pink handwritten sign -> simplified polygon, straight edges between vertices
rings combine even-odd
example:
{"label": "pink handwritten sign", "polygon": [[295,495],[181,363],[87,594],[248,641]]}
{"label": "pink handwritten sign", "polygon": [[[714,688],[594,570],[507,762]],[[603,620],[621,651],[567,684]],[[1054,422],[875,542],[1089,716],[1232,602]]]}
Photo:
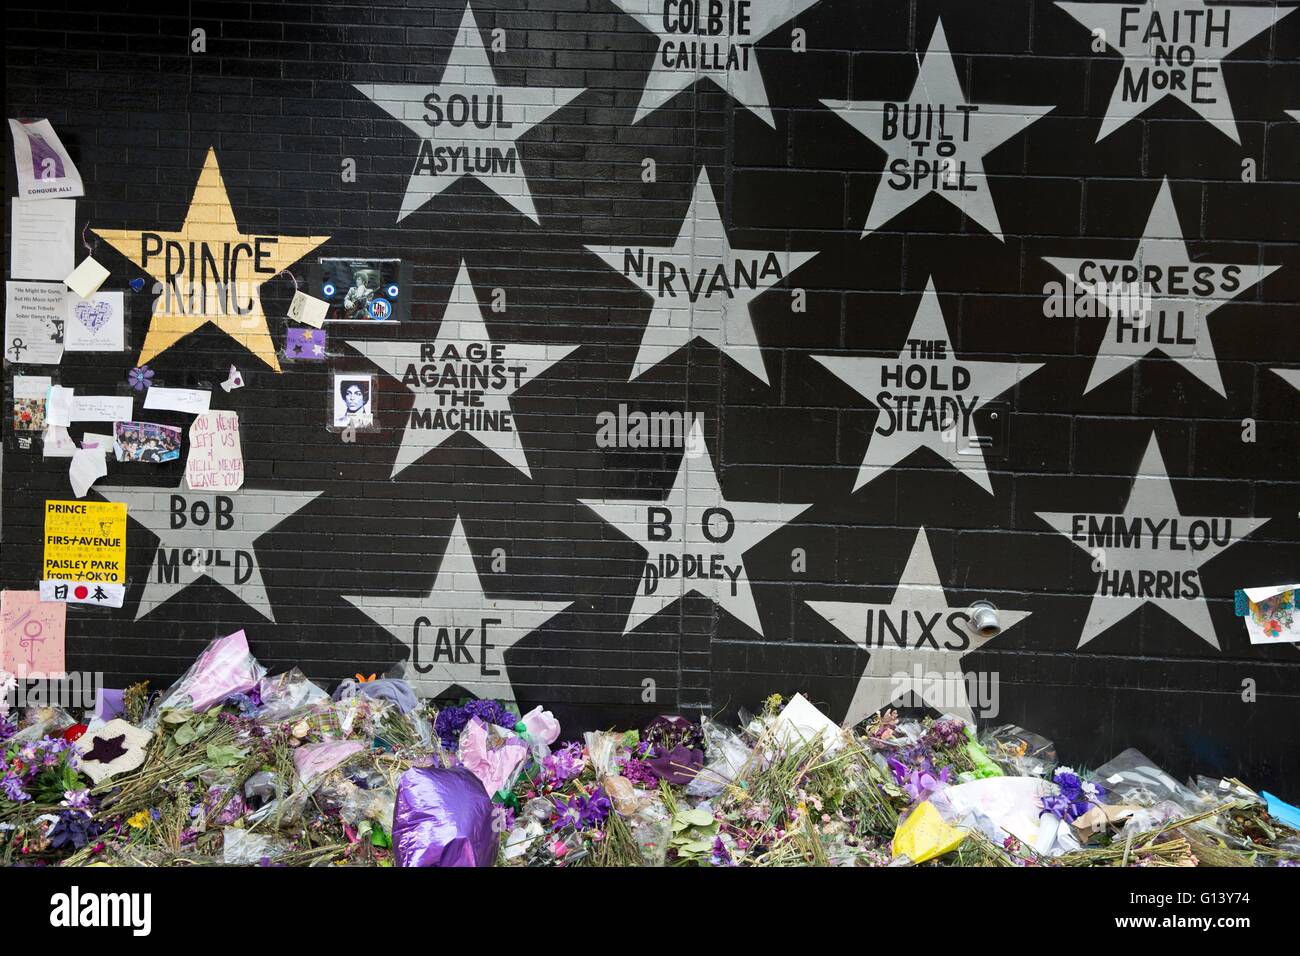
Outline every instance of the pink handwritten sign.
{"label": "pink handwritten sign", "polygon": [[19,677],[65,673],[65,646],[66,604],[40,602],[40,591],[15,591],[7,590],[0,593],[0,667]]}
{"label": "pink handwritten sign", "polygon": [[234,411],[212,410],[197,417],[189,429],[190,449],[186,466],[186,479],[189,489],[197,491],[233,491],[241,488],[244,478],[244,465],[240,443],[238,415]]}

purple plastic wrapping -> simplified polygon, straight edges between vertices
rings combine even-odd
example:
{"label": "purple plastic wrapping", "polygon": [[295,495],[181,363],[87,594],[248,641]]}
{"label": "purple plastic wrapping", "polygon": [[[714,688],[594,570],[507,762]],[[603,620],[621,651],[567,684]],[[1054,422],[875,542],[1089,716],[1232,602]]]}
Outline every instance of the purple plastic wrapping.
{"label": "purple plastic wrapping", "polygon": [[494,806],[475,774],[464,768],[434,768],[409,769],[400,779],[391,828],[393,849],[397,865],[403,867],[437,867],[492,866],[497,859],[499,835],[493,826]]}

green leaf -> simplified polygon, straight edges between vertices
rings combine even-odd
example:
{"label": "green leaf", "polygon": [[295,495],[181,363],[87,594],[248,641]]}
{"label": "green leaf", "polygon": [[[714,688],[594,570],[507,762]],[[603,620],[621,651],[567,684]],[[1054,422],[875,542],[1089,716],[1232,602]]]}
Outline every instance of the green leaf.
{"label": "green leaf", "polygon": [[249,751],[245,748],[239,748],[232,745],[219,745],[209,744],[206,749],[208,761],[214,768],[225,768],[235,766],[242,762]]}
{"label": "green leaf", "polygon": [[680,817],[690,825],[695,826],[706,827],[712,825],[715,821],[713,815],[707,811],[699,808],[695,808],[682,813]]}

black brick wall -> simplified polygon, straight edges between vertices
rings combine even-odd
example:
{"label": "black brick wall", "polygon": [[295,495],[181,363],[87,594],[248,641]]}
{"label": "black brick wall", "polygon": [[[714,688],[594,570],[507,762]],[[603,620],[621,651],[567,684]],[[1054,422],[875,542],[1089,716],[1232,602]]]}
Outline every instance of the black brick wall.
{"label": "black brick wall", "polygon": [[[571,731],[667,712],[735,711],[771,693],[801,690],[839,719],[869,658],[805,604],[815,600],[888,602],[922,526],[953,608],[984,597],[1033,615],[962,661],[965,670],[998,673],[1002,722],[1016,722],[1054,738],[1067,761],[1094,765],[1135,744],[1174,772],[1232,773],[1293,793],[1300,787],[1300,660],[1296,645],[1253,647],[1232,608],[1234,588],[1300,579],[1300,393],[1270,369],[1300,366],[1300,121],[1300,15],[1286,17],[1230,54],[1223,67],[1240,145],[1170,98],[1096,142],[1121,62],[1113,51],[1093,54],[1088,29],[1046,0],[821,0],[757,43],[774,129],[707,82],[686,89],[637,124],[632,120],[657,48],[653,34],[609,0],[472,0],[481,35],[504,29],[507,48],[489,57],[499,85],[584,89],[520,140],[536,224],[477,181],[466,179],[397,222],[419,140],[352,85],[438,82],[466,5],[459,0],[398,3],[191,2],[153,11],[57,1],[6,11],[6,115],[50,118],[86,181],[77,228],[120,290],[142,273],[90,230],[179,229],[208,150],[215,149],[238,224],[249,234],[331,236],[319,255],[402,258],[407,321],[391,329],[331,331],[329,362],[272,371],[211,325],[147,362],[164,384],[214,387],[236,363],[249,385],[213,402],[239,413],[248,487],[323,492],[257,544],[276,624],[265,622],[224,589],[202,581],[135,621],[156,539],[133,521],[127,543],[131,582],[122,610],[69,608],[68,666],[105,671],[110,683],[173,679],[211,636],[244,627],[260,660],[326,681],[389,667],[407,651],[341,595],[427,594],[456,515],[461,516],[489,596],[573,603],[508,653],[519,703],[548,703]],[[643,551],[578,501],[662,497],[675,479],[681,451],[598,448],[595,416],[620,405],[701,413],[709,452],[728,500],[813,503],[746,556],[764,636],[696,594],[623,635]],[[1043,257],[1130,259],[1162,179],[1168,177],[1192,260],[1281,267],[1208,319],[1227,396],[1219,396],[1176,362],[1153,354],[1085,393],[1106,322],[1044,317],[1043,286],[1061,277]],[[961,358],[1044,364],[991,406],[1005,415],[1005,446],[988,460],[992,495],[932,453],[921,450],[854,492],[877,411],[811,356],[898,354],[931,278]],[[399,381],[380,375],[344,338],[434,339],[461,260],[466,262],[493,340],[579,347],[513,399],[532,478],[465,438],[455,438],[390,479],[411,398]],[[939,15],[968,100],[1054,108],[984,158],[1005,241],[931,196],[861,239],[885,155],[820,101],[906,98]],[[673,243],[701,169],[708,170],[733,247],[819,253],[750,307],[770,385],[700,340],[628,382],[651,300],[583,247]],[[1095,586],[1088,555],[1037,517],[1038,512],[1120,513],[1153,430],[1183,514],[1274,519],[1201,570],[1221,651],[1151,605],[1078,647]],[[43,500],[70,497],[65,462],[22,448],[6,422],[3,466],[3,587],[33,588],[40,573]],[[150,321],[150,295],[129,292],[126,354],[66,354],[55,380],[85,393],[124,393]],[[324,427],[333,370],[376,372],[380,428],[346,444]],[[103,485],[179,486],[184,464],[112,465]],[[281,276],[261,288],[272,338],[282,346],[293,280]],[[137,411],[138,418],[186,426],[189,416]],[[791,52],[790,27],[806,30],[807,53]],[[206,30],[207,52],[190,53],[191,29]],[[807,572],[791,571],[791,549],[806,549]],[[806,290],[807,312],[790,312],[794,287]],[[1257,420],[1257,441],[1241,442],[1244,418]],[[356,159],[356,182],[341,181],[342,159]],[[506,571],[490,570],[492,549],[506,550]],[[643,159],[656,161],[657,182],[642,182]],[[505,290],[507,312],[489,310],[496,288]],[[644,679],[656,681],[658,701],[642,702]],[[306,288],[311,259],[291,269]],[[1248,677],[1259,699],[1241,700]]]}

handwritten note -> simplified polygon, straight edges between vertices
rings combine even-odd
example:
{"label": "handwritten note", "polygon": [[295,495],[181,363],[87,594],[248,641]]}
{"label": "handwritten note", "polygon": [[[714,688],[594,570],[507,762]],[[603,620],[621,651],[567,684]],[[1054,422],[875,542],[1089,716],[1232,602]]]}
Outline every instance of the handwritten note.
{"label": "handwritten note", "polygon": [[186,467],[186,483],[191,490],[231,491],[241,488],[244,478],[244,465],[240,443],[238,415],[234,411],[214,410],[197,417],[189,429],[190,449]]}
{"label": "handwritten note", "polygon": [[70,421],[129,421],[132,416],[132,398],[128,396],[74,395],[69,410]]}
{"label": "handwritten note", "polygon": [[194,414],[203,414],[209,410],[212,392],[200,389],[172,388],[154,385],[147,391],[143,407],[149,410],[171,410]]}

